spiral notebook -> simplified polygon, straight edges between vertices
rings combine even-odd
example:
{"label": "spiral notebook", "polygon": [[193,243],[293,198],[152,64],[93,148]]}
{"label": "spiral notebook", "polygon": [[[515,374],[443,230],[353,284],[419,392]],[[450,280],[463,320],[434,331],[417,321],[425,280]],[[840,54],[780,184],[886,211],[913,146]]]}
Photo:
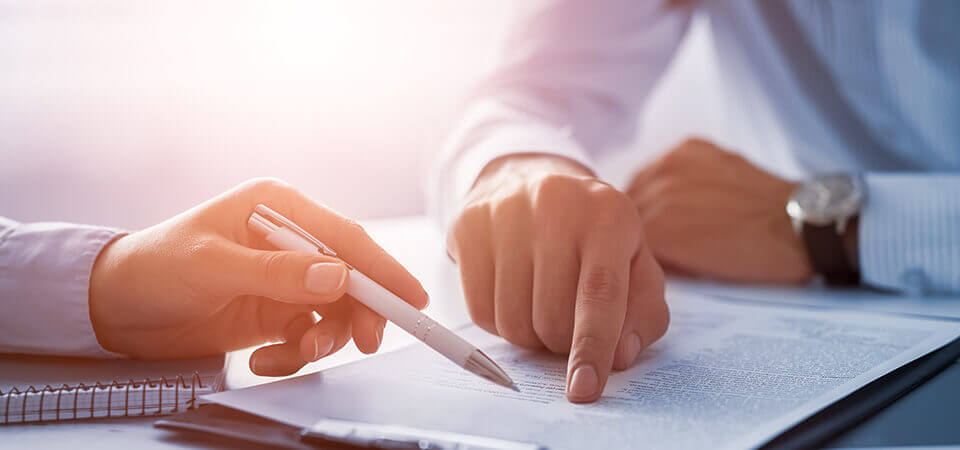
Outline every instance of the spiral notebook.
{"label": "spiral notebook", "polygon": [[164,415],[196,408],[202,395],[221,391],[224,386],[224,357],[169,361],[144,361],[124,359],[112,360],[9,355],[0,356],[0,425],[33,422],[45,422],[97,418]]}

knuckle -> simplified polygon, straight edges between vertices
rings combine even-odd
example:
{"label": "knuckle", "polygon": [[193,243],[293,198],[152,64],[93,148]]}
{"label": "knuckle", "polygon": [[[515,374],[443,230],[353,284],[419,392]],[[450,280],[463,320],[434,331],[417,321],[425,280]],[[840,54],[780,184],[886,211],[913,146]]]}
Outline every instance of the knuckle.
{"label": "knuckle", "polygon": [[290,258],[289,254],[281,252],[266,252],[260,255],[259,265],[263,278],[270,282],[277,282],[281,280],[285,272],[284,267],[287,266]]}
{"label": "knuckle", "polygon": [[614,190],[614,193],[605,193],[598,197],[594,204],[593,223],[594,228],[599,232],[606,235],[631,235],[641,224],[640,213],[629,198],[625,195]]}
{"label": "knuckle", "polygon": [[522,216],[529,208],[529,204],[525,195],[515,193],[503,197],[497,200],[491,207],[490,215],[494,223],[511,222]]}
{"label": "knuckle", "polygon": [[274,177],[258,177],[250,180],[243,184],[249,189],[256,192],[267,193],[277,192],[292,189],[291,185],[282,179]]}
{"label": "knuckle", "polygon": [[573,338],[572,347],[574,351],[591,351],[602,347],[607,342],[598,336],[591,334],[584,334]]}
{"label": "knuckle", "polygon": [[651,188],[654,194],[661,198],[675,193],[681,189],[686,183],[682,177],[675,174],[667,174],[657,178],[657,180]]}
{"label": "knuckle", "polygon": [[705,149],[706,142],[698,138],[688,138],[680,144],[676,146],[660,158],[657,164],[659,174],[670,173],[681,171],[687,167],[689,161]]}
{"label": "knuckle", "polygon": [[464,208],[453,220],[449,226],[446,244],[447,248],[453,256],[459,259],[459,253],[463,244],[470,242],[474,242],[485,237],[485,231],[489,216],[487,205],[472,205]]}
{"label": "knuckle", "polygon": [[590,201],[605,204],[618,205],[621,203],[624,196],[621,192],[609,185],[600,181],[596,181],[590,186],[591,196]]}
{"label": "knuckle", "polygon": [[580,289],[580,299],[577,303],[578,310],[600,306],[605,307],[612,305],[617,301],[617,295],[621,282],[613,271],[605,268],[593,268],[588,271],[581,284]]}
{"label": "knuckle", "polygon": [[688,151],[688,149],[692,149],[712,146],[710,142],[698,136],[689,136],[682,141],[677,147],[678,149],[682,149],[682,151]]}
{"label": "knuckle", "polygon": [[717,149],[717,152],[720,153],[720,157],[726,159],[730,162],[746,164],[750,164],[749,160],[741,154],[730,151],[726,151],[721,149]]}
{"label": "knuckle", "polygon": [[469,237],[475,229],[489,217],[488,209],[486,205],[471,204],[464,207],[461,211],[450,224],[450,232],[455,236],[465,235]]}
{"label": "knuckle", "polygon": [[365,239],[369,237],[365,229],[359,222],[352,218],[345,218],[343,224],[345,229],[349,234],[355,241]]}
{"label": "knuckle", "polygon": [[532,193],[537,202],[544,202],[551,203],[566,198],[568,193],[575,188],[578,183],[577,179],[566,175],[558,174],[544,174],[534,179],[532,183]]}
{"label": "knuckle", "polygon": [[591,187],[591,197],[588,201],[595,206],[595,208],[618,216],[625,214],[627,215],[636,209],[632,207],[632,203],[627,195],[612,187],[604,183],[598,183]]}
{"label": "knuckle", "polygon": [[371,240],[366,231],[360,223],[351,218],[344,218],[341,226],[337,227],[335,234],[335,241],[342,242],[344,247],[349,248],[365,248]]}

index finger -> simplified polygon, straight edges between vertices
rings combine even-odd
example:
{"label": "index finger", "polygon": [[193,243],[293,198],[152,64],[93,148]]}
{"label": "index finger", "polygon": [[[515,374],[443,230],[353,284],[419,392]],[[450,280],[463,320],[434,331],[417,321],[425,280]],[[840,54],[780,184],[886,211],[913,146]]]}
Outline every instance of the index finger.
{"label": "index finger", "polygon": [[261,202],[276,210],[296,223],[338,253],[339,257],[418,309],[423,309],[428,304],[428,295],[416,278],[374,241],[356,221],[343,216],[311,199],[296,189],[288,189]]}
{"label": "index finger", "polygon": [[624,249],[614,245],[617,239],[608,239],[609,243],[596,243],[585,248],[582,259],[576,300],[573,338],[567,373],[567,396],[570,401],[580,403],[591,402],[599,398],[611,370],[615,351],[626,313],[630,260]]}

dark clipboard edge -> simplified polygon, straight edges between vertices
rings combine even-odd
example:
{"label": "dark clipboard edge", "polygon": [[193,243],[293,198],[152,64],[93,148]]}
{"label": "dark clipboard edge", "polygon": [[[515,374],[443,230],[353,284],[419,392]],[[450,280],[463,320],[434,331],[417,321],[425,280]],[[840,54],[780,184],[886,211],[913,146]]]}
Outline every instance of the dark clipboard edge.
{"label": "dark clipboard edge", "polygon": [[819,448],[841,433],[861,423],[873,415],[933,377],[954,363],[960,356],[960,337],[943,346],[880,377],[832,404],[762,445],[760,449]]}
{"label": "dark clipboard edge", "polygon": [[[255,446],[266,448],[305,449],[315,449],[316,447],[300,442],[300,428],[289,425],[216,404],[204,404],[196,409],[154,421],[154,427],[168,430],[187,435],[214,437],[236,442],[238,446],[248,448]],[[232,446],[225,442],[223,446]]]}

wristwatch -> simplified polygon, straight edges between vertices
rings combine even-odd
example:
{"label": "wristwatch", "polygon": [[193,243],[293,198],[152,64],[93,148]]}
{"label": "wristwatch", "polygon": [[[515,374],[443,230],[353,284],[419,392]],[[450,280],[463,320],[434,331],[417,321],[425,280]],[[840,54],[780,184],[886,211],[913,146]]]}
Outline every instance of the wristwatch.
{"label": "wristwatch", "polygon": [[794,231],[803,239],[813,270],[823,276],[828,285],[849,285],[858,284],[860,280],[860,273],[848,256],[844,246],[844,237],[851,222],[857,219],[866,198],[865,188],[861,177],[856,174],[829,174],[816,177],[802,184],[793,191],[785,210],[792,220]]}

